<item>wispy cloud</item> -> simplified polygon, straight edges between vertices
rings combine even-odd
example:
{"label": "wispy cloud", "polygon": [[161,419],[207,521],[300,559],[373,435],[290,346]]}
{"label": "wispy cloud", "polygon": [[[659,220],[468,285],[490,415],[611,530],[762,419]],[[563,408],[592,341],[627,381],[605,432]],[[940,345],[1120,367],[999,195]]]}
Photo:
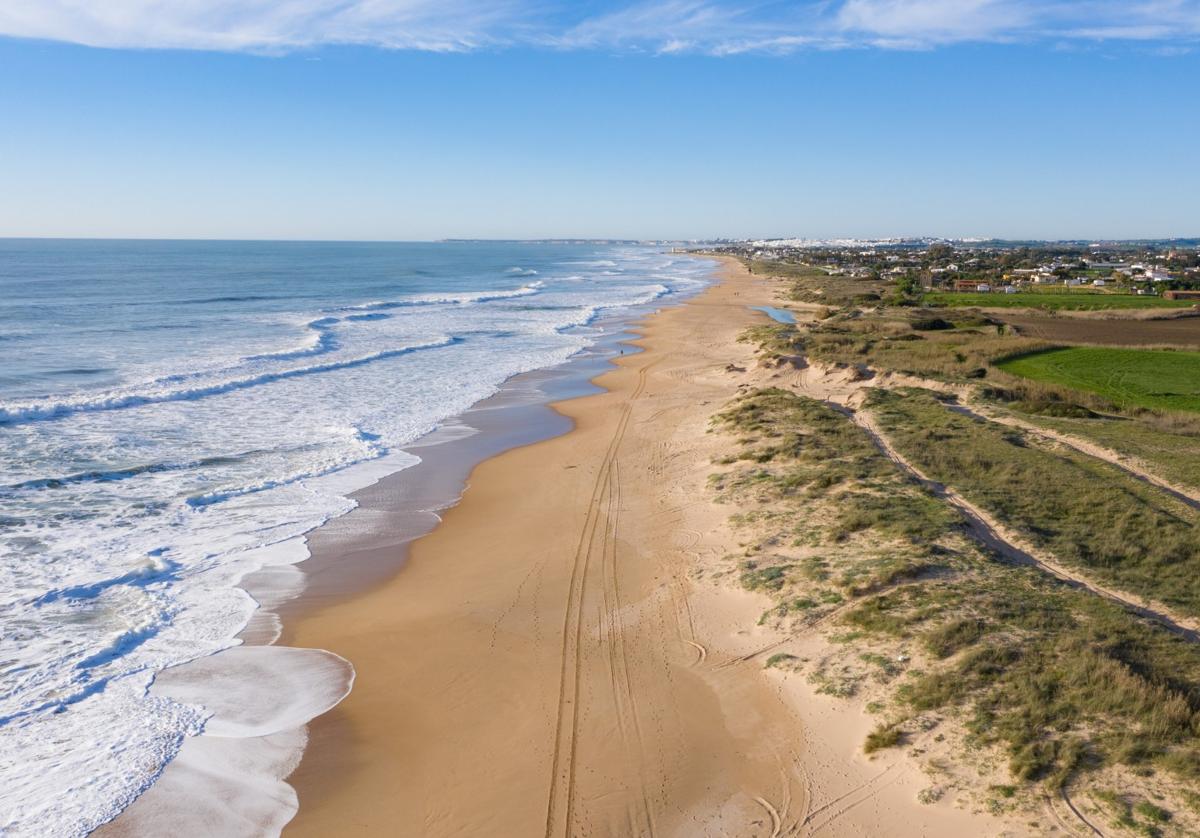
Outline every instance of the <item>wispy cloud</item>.
{"label": "wispy cloud", "polygon": [[359,44],[385,48],[439,51],[462,51],[510,41],[527,29],[532,21],[520,2],[479,2],[475,0],[103,0],[5,0],[0,5],[0,34],[17,37],[47,39],[101,47],[172,48],[231,51],[284,51],[329,44]]}
{"label": "wispy cloud", "polygon": [[836,19],[839,27],[850,35],[928,43],[932,44],[978,40],[987,40],[1030,29],[1036,23],[1037,15],[1031,4],[1009,0],[846,0],[837,13]]}
{"label": "wispy cloud", "polygon": [[390,49],[453,51],[524,46],[560,49],[598,49],[669,54],[693,52],[728,55],[750,52],[784,53],[807,49],[876,48],[929,48],[965,42],[1041,42],[1052,44],[1118,41],[1150,43],[1161,54],[1183,52],[1200,42],[1200,0],[806,0],[640,0],[619,3],[501,0],[103,0],[4,0],[0,5],[0,35],[62,41],[99,47],[284,52],[327,45],[364,45]]}

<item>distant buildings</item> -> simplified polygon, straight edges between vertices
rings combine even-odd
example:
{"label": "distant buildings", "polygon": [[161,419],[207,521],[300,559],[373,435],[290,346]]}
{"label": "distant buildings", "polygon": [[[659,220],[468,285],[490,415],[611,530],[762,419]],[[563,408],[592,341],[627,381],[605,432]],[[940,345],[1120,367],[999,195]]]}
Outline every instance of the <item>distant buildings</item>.
{"label": "distant buildings", "polygon": [[1200,289],[1200,239],[1191,240],[1107,242],[1017,242],[929,239],[829,240],[779,239],[744,242],[720,241],[715,249],[755,260],[803,265],[831,276],[870,282],[899,282],[909,293],[912,289],[1013,294],[1023,289],[1055,288],[1110,293],[1155,295],[1165,288]]}

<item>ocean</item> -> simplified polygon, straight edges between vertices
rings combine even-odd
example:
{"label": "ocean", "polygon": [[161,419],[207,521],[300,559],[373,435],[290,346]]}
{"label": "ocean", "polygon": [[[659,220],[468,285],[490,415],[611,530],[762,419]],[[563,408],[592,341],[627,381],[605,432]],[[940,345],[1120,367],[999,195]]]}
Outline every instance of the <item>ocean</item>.
{"label": "ocean", "polygon": [[510,243],[316,243],[0,240],[0,790],[0,832],[19,835],[80,836],[110,819],[152,784],[188,737],[204,731],[211,709],[150,691],[158,672],[230,648],[260,606],[238,583],[265,566],[288,566],[305,558],[303,534],[354,507],[348,491],[419,461],[405,448],[490,394],[516,374],[561,364],[603,338],[611,323],[701,289],[714,269],[710,261],[641,246]]}

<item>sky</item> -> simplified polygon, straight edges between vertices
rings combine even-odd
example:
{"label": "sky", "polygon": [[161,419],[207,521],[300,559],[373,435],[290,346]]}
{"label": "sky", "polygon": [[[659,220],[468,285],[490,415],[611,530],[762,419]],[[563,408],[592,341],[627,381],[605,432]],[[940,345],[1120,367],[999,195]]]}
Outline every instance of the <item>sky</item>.
{"label": "sky", "polygon": [[648,238],[902,236],[1037,238],[1200,237],[1200,0],[1037,2],[1033,0],[645,0],[635,3],[470,0],[0,0],[0,236],[401,240],[578,237]]}

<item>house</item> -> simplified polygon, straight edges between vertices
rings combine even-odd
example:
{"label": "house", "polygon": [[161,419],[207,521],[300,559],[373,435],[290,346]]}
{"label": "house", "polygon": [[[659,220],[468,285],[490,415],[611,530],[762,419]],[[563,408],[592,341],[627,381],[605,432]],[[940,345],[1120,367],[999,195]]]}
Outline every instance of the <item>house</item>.
{"label": "house", "polygon": [[1015,286],[1011,285],[1007,285],[1003,287],[1003,292],[1006,294],[1014,294],[1018,292],[1018,290]]}
{"label": "house", "polygon": [[1101,278],[1097,278],[1093,280],[1092,285],[1096,287],[1102,287],[1106,286],[1106,280]]}
{"label": "house", "polygon": [[1200,302],[1200,290],[1169,290],[1163,293],[1164,299],[1175,300],[1184,300]]}
{"label": "house", "polygon": [[989,284],[985,281],[977,279],[956,279],[954,282],[954,290],[961,292],[990,292],[991,288]]}
{"label": "house", "polygon": [[1147,280],[1153,282],[1160,282],[1172,279],[1171,275],[1166,271],[1159,268],[1152,268],[1145,271],[1144,278]]}

